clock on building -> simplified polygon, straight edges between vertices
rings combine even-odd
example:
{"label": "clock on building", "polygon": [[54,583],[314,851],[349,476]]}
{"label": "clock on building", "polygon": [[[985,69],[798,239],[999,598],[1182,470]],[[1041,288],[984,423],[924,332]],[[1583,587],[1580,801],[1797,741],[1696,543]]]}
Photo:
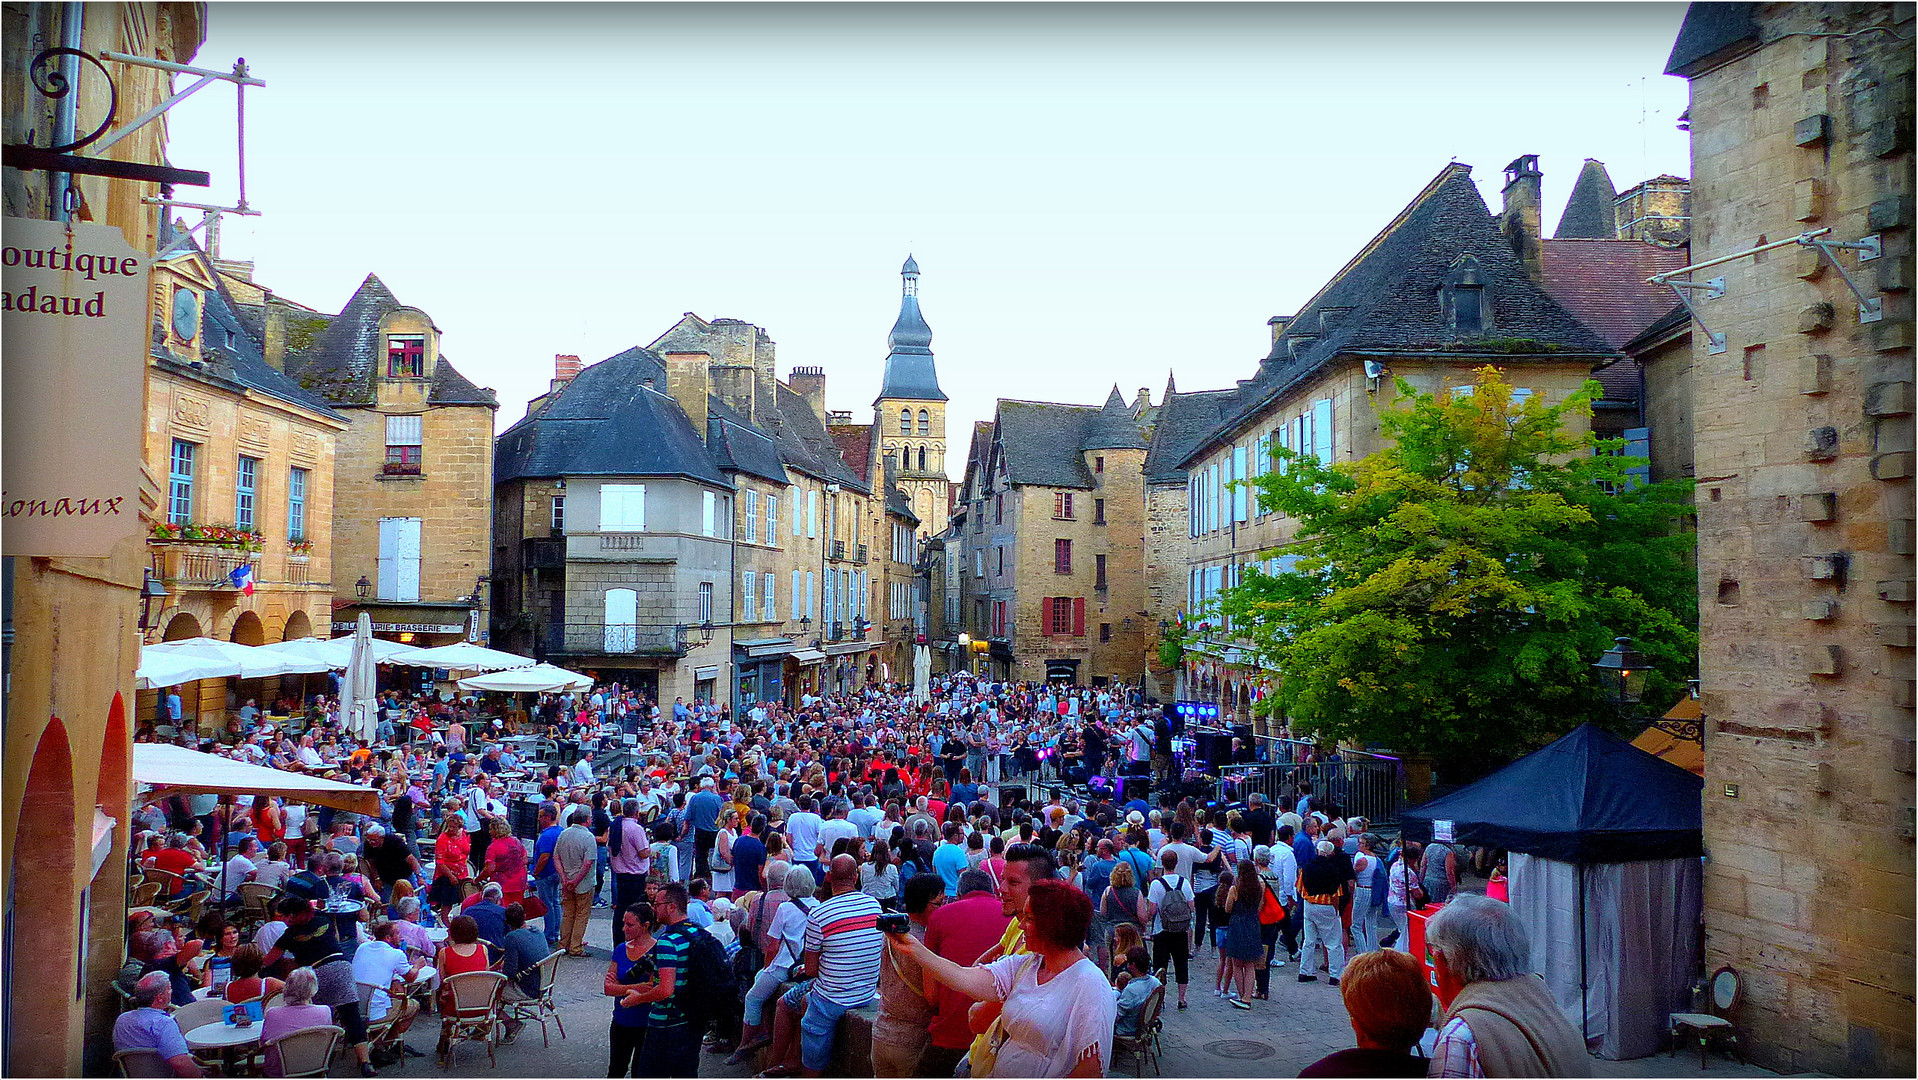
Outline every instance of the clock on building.
{"label": "clock on building", "polygon": [[199,319],[199,295],[191,289],[180,288],[175,291],[172,308],[172,327],[177,337],[185,341],[192,341],[197,334]]}

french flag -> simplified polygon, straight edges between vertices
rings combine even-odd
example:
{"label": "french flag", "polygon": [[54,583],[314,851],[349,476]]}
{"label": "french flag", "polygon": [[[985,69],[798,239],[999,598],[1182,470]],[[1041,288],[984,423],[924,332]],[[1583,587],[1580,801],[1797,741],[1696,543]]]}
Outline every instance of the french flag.
{"label": "french flag", "polygon": [[252,563],[245,563],[228,574],[229,583],[247,597],[254,594],[254,576]]}

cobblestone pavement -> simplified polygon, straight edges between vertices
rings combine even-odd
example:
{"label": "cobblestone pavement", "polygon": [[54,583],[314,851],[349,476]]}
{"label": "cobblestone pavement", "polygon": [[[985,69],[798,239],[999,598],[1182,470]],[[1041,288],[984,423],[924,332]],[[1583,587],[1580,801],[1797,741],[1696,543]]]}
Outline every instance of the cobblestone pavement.
{"label": "cobblestone pavement", "polygon": [[[1209,948],[1192,962],[1187,1011],[1176,1010],[1176,986],[1168,987],[1161,1071],[1165,1077],[1287,1077],[1327,1054],[1353,1045],[1353,1036],[1337,991],[1321,981],[1301,985],[1292,966],[1272,971],[1270,1001],[1254,1002],[1250,1011],[1236,1009],[1212,993],[1218,962]],[[529,1026],[515,1043],[497,1048],[497,1066],[490,1065],[484,1048],[476,1042],[456,1047],[451,1072],[443,1074],[430,1056],[383,1070],[381,1076],[429,1080],[433,1077],[605,1076],[608,1062],[606,1038],[611,1006],[598,989],[609,953],[611,921],[608,909],[595,909],[587,938],[591,959],[562,959],[558,992],[567,1037],[551,1031],[551,1047],[542,1046],[538,1026]],[[1776,1075],[1714,1054],[1701,1072],[1694,1052],[1673,1058],[1663,1054],[1628,1062],[1593,1061],[1594,1073],[1601,1077],[1763,1077]],[[424,1017],[407,1038],[412,1047],[431,1055],[438,1034],[435,1017]],[[701,1076],[742,1078],[753,1074],[750,1066],[727,1067],[717,1054],[702,1058]],[[1111,1074],[1121,1077],[1134,1075],[1137,1066],[1129,1055],[1117,1055]],[[341,1062],[333,1069],[334,1076],[356,1077],[357,1071]]]}

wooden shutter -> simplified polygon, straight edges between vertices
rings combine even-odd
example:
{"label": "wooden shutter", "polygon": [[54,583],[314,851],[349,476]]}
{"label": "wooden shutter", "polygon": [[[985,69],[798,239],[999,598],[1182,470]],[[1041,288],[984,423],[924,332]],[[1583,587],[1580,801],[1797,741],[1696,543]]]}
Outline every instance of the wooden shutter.
{"label": "wooden shutter", "polygon": [[1071,599],[1072,609],[1073,636],[1083,637],[1085,633],[1085,599],[1081,597],[1076,597]]}
{"label": "wooden shutter", "polygon": [[1041,630],[1044,635],[1051,636],[1053,632],[1052,628],[1053,622],[1054,606],[1056,598],[1046,596],[1042,601],[1042,611]]}

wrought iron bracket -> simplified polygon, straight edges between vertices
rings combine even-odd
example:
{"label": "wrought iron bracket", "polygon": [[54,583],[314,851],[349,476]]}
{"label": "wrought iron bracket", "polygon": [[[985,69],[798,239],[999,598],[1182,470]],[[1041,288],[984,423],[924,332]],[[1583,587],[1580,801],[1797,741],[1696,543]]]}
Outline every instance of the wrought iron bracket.
{"label": "wrought iron bracket", "polygon": [[1807,233],[1797,238],[1798,243],[1818,249],[1838,273],[1846,285],[1858,300],[1858,320],[1861,324],[1881,321],[1884,313],[1883,298],[1866,296],[1836,257],[1836,250],[1854,250],[1860,252],[1859,262],[1872,261],[1882,256],[1881,237],[1874,234],[1856,242],[1845,242],[1826,240],[1815,234]]}
{"label": "wrought iron bracket", "polygon": [[1713,331],[1705,321],[1694,304],[1688,290],[1702,290],[1706,299],[1716,299],[1725,296],[1726,286],[1724,277],[1717,277],[1703,282],[1688,280],[1666,280],[1661,283],[1672,288],[1677,298],[1705,334],[1708,354],[1723,354],[1728,348],[1726,335],[1722,332]]}

